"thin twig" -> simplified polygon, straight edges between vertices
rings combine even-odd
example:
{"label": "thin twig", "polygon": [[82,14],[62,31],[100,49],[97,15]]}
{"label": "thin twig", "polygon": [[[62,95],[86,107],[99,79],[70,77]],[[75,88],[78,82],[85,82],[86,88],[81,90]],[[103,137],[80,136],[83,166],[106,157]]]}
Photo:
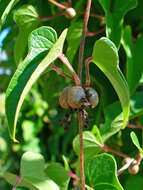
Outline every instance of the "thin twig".
{"label": "thin twig", "polygon": [[22,176],[22,174],[20,174],[17,178],[17,180],[15,184],[12,189],[12,190],[16,190],[16,188],[19,184],[21,180]]}
{"label": "thin twig", "polygon": [[67,58],[64,54],[61,54],[58,58],[66,65],[72,74],[74,78],[76,85],[76,86],[80,86],[81,84],[80,78],[78,76],[74,70],[72,66],[69,62]]}
{"label": "thin twig", "polygon": [[52,68],[52,70],[56,71],[56,72],[65,77],[68,78],[74,82],[75,82],[73,77],[72,77],[63,71],[59,68],[54,65],[50,68]]}
{"label": "thin twig", "polygon": [[[103,22],[105,22],[105,17],[103,16],[92,13],[89,15],[89,16],[99,19]],[[77,10],[75,11],[80,14],[85,14],[83,11]]]}
{"label": "thin twig", "polygon": [[40,21],[47,21],[52,19],[58,16],[59,16],[63,15],[65,11],[60,11],[62,12],[58,12],[57,14],[47,17],[39,17]]}
{"label": "thin twig", "polygon": [[90,58],[86,59],[85,64],[86,77],[86,81],[85,86],[88,87],[90,86],[90,77],[89,68],[89,64],[93,58],[92,57],[88,57]]}
{"label": "thin twig", "polygon": [[79,135],[80,149],[80,163],[81,177],[81,189],[84,190],[85,190],[85,183],[84,168],[84,162],[83,149],[83,145],[82,130],[83,123],[82,118],[82,112],[79,111],[78,113],[79,125]]}
{"label": "thin twig", "polygon": [[82,34],[82,38],[80,46],[79,55],[78,71],[78,74],[81,81],[82,81],[82,73],[83,59],[84,47],[85,43],[85,39],[87,30],[87,26],[89,17],[91,4],[91,0],[88,0],[87,3],[86,10],[85,14],[83,27]]}
{"label": "thin twig", "polygon": [[71,7],[71,0],[67,0],[67,3],[68,7]]}
{"label": "thin twig", "polygon": [[103,32],[104,30],[105,32],[105,28],[103,28],[95,32],[89,32],[88,31],[87,36],[92,37],[98,34]]}
{"label": "thin twig", "polygon": [[142,129],[143,129],[143,126],[133,125],[135,124],[128,123],[127,127],[131,128]]}
{"label": "thin twig", "polygon": [[122,167],[117,171],[117,175],[119,175],[131,165],[135,160],[134,158],[131,158],[129,162],[128,162]]}
{"label": "thin twig", "polygon": [[111,152],[122,157],[126,158],[130,157],[129,156],[123,153],[112,149],[104,145],[100,145],[100,149],[101,148],[106,151],[109,152]]}
{"label": "thin twig", "polygon": [[53,0],[47,0],[58,7],[62,9],[66,9],[66,6],[63,5]]}

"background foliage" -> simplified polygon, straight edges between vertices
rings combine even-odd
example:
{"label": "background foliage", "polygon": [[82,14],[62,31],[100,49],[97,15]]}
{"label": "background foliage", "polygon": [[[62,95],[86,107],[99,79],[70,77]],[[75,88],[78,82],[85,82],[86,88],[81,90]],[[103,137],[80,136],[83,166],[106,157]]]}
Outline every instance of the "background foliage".
{"label": "background foliage", "polygon": [[[0,189],[6,190],[11,189],[11,185],[7,183],[3,176],[6,171],[19,175],[20,159],[24,152],[29,151],[37,153],[41,153],[44,157],[47,168],[46,173],[59,185],[58,181],[52,178],[49,164],[59,162],[64,166],[65,164],[62,157],[64,154],[64,159],[68,162],[72,171],[79,175],[79,169],[77,166],[78,160],[77,156],[79,151],[78,146],[75,142],[78,134],[77,115],[73,115],[71,126],[65,131],[59,124],[59,120],[64,118],[66,111],[59,106],[59,97],[60,93],[65,86],[72,85],[72,82],[66,79],[52,71],[42,74],[38,80],[33,86],[26,98],[22,106],[17,126],[17,139],[21,142],[15,145],[11,140],[8,133],[8,126],[5,114],[5,93],[11,78],[17,67],[27,54],[28,35],[35,29],[40,26],[49,26],[54,28],[59,36],[65,28],[69,28],[64,48],[64,52],[76,71],[78,62],[78,51],[80,43],[83,19],[84,15],[78,13],[76,17],[71,20],[67,18],[63,15],[47,21],[40,21],[39,17],[47,17],[55,14],[60,11],[57,7],[45,0],[31,0],[27,1],[21,0],[17,1],[1,0],[0,3],[1,30],[0,39],[5,29],[10,31],[3,41],[0,57],[0,177]],[[95,0],[92,2],[91,13],[103,16],[102,20],[91,16],[88,25],[88,32],[95,32],[105,27],[105,30],[94,36],[87,36],[85,45],[84,60],[92,55],[94,42],[103,36],[109,37],[115,44],[119,51],[119,65],[128,83],[130,91],[130,110],[129,123],[136,125],[143,125],[143,65],[142,61],[143,56],[142,52],[143,48],[143,16],[142,12],[143,8],[143,0],[130,0],[125,2],[124,0]],[[142,145],[142,129],[132,129],[127,127],[123,130],[120,130],[122,126],[121,107],[117,96],[112,86],[108,80],[95,64],[90,64],[91,86],[98,91],[100,98],[99,105],[93,110],[89,110],[89,115],[91,115],[92,119],[87,130],[90,131],[90,139],[94,138],[98,126],[102,138],[108,146],[132,157],[137,155],[138,151],[132,142],[129,132],[134,131],[138,137],[140,144]],[[140,167],[140,171],[136,176],[132,176],[126,171],[119,176],[119,181],[125,190],[142,190],[143,166],[141,162]],[[85,161],[88,157],[97,155],[102,150],[92,142],[92,146],[87,142],[85,137]],[[85,11],[86,1],[80,0],[73,0],[72,5],[76,10]],[[122,158],[118,156],[113,155],[117,163],[117,168],[121,167]],[[60,66],[64,71],[69,72],[66,67],[62,65],[58,59],[54,64]],[[87,175],[88,177],[91,165],[94,160],[92,160],[87,168]],[[95,181],[91,181],[90,175],[87,181],[94,186]],[[73,189],[72,180],[68,189]],[[116,181],[117,189],[121,189],[120,185]],[[61,188],[65,189],[68,184],[63,184]],[[85,80],[85,72],[83,69],[83,80]],[[67,172],[64,177],[68,182]],[[84,132],[85,136],[89,136],[88,132]],[[63,173],[61,165],[54,168],[59,167]],[[10,7],[6,9],[10,1]],[[16,188],[20,190],[25,188]],[[6,14],[3,10],[7,10]]]}

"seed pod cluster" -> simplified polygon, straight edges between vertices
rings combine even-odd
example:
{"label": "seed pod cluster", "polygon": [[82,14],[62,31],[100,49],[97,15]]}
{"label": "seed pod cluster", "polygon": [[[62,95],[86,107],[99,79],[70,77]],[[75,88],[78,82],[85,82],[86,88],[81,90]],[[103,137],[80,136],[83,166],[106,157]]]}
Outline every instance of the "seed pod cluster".
{"label": "seed pod cluster", "polygon": [[66,108],[64,109],[71,108],[76,109],[81,107],[81,106],[94,108],[97,104],[98,104],[99,100],[97,92],[93,89],[88,87],[89,88],[85,88],[85,89],[80,86],[71,86],[73,87],[67,86],[69,87],[64,88],[60,96],[59,100],[61,107]]}

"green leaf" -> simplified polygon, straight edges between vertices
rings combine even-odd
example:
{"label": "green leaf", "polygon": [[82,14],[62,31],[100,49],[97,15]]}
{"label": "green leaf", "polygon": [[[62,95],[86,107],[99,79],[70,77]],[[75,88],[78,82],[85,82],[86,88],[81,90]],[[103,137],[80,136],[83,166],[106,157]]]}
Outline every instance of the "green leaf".
{"label": "green leaf", "polygon": [[18,3],[19,0],[11,0],[5,9],[0,19],[0,31],[2,27],[2,26],[8,15],[11,10],[15,5],[17,3]]}
{"label": "green leaf", "polygon": [[[99,145],[103,144],[101,137],[99,133],[99,131],[93,135],[90,131],[87,131],[83,132],[83,146],[85,152],[85,150],[89,150],[91,147],[93,152],[95,151],[98,146]],[[74,138],[73,143],[73,148],[75,152],[79,155],[80,150],[79,139],[79,135],[78,135]],[[97,127],[97,129],[96,132],[98,129]]]}
{"label": "green leaf", "polygon": [[[22,174],[22,178],[18,186],[23,186],[27,187],[31,190],[59,190],[59,187],[50,179],[44,176],[44,159],[42,155],[30,152],[25,152],[27,153],[24,153],[21,159],[21,164],[20,173]],[[6,180],[13,185],[16,183],[17,177],[16,175],[9,173],[5,173],[4,176],[5,180]]]}
{"label": "green leaf", "polygon": [[138,148],[139,152],[141,152],[143,155],[143,150],[140,145],[137,137],[135,133],[132,131],[130,134],[133,144]]}
{"label": "green leaf", "polygon": [[54,181],[60,188],[60,190],[66,190],[68,189],[69,179],[70,181],[69,172],[67,172],[61,164],[57,163],[52,163],[48,165],[46,169],[46,173],[48,177]]}
{"label": "green leaf", "polygon": [[123,127],[124,129],[128,121],[129,111],[129,93],[128,86],[124,77],[122,73],[119,68],[119,62],[118,53],[116,47],[108,38],[103,37],[97,41],[96,42],[94,46],[93,55],[93,60],[92,60],[103,72],[107,77],[112,84],[118,95],[121,102],[122,107],[123,111],[124,120],[123,121]]}
{"label": "green leaf", "polygon": [[[58,57],[62,52],[63,46],[67,31],[67,29],[63,31],[63,32],[57,41],[56,40],[56,34],[52,28],[48,27],[41,27],[32,32],[29,39],[29,53],[23,62],[20,64],[12,78],[6,93],[6,113],[8,121],[10,135],[13,140],[16,141],[15,137],[15,133],[18,116],[20,109],[25,97],[31,88],[34,82],[38,79],[40,75],[54,60],[58,58]],[[47,52],[51,47],[51,49],[41,62],[38,60],[40,59],[43,52]]]}
{"label": "green leaf", "polygon": [[17,38],[16,41],[14,49],[14,54],[16,63],[19,64],[22,60],[25,54],[25,50],[27,46],[28,41],[28,37],[31,32],[35,29],[36,29],[40,22],[38,15],[35,9],[32,5],[25,5],[21,7],[19,7],[21,8],[14,12],[14,19],[17,24],[19,27],[19,33]]}
{"label": "green leaf", "polygon": [[[112,156],[108,154],[104,153],[105,154],[101,154],[95,157],[90,160],[89,161],[87,167],[87,174],[90,185],[96,189],[101,190],[99,189],[103,189],[112,190],[110,189],[117,190],[123,190],[123,189],[118,180],[116,171],[117,169],[116,162]],[[111,189],[109,188],[111,185]]]}
{"label": "green leaf", "polygon": [[143,35],[141,35],[133,44],[132,40],[132,36],[131,27],[127,25],[123,31],[122,36],[122,43],[126,53],[127,59],[127,80],[131,93],[133,93],[138,85],[139,85],[141,77],[142,77],[143,69],[143,68],[140,62],[143,58],[142,50],[143,46]]}
{"label": "green leaf", "polygon": [[66,53],[66,57],[67,56],[69,61],[70,61],[71,64],[77,51],[80,45],[82,34],[83,23],[81,22],[73,22],[73,24],[69,27],[67,35],[68,48]]}
{"label": "green leaf", "polygon": [[130,0],[126,1],[122,0],[118,1],[120,0],[99,0],[99,2],[103,8],[105,12],[106,22],[106,31],[107,37],[113,41],[116,45],[116,47],[119,47],[121,38],[122,28],[123,22],[123,18],[128,11],[134,8],[136,8],[137,4],[137,0]]}

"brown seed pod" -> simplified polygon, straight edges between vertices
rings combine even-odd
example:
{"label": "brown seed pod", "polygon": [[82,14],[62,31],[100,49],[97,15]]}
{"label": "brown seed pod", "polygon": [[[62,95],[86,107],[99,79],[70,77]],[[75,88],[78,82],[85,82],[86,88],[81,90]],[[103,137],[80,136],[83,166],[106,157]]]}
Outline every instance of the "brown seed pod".
{"label": "brown seed pod", "polygon": [[136,164],[133,165],[131,164],[128,169],[128,172],[133,175],[137,174],[139,171],[139,166]]}
{"label": "brown seed pod", "polygon": [[68,101],[68,92],[71,87],[65,87],[62,92],[59,99],[59,102],[62,108],[67,109],[69,108]]}
{"label": "brown seed pod", "polygon": [[81,86],[75,86],[71,87],[68,91],[68,104],[70,107],[75,109],[76,108],[80,108],[84,103],[85,100],[86,102],[86,98],[84,90]]}
{"label": "brown seed pod", "polygon": [[75,9],[74,9],[71,7],[66,9],[64,15],[65,13],[66,18],[71,19],[74,17],[75,17],[76,13]]}
{"label": "brown seed pod", "polygon": [[85,90],[87,100],[88,100],[92,107],[92,108],[96,107],[99,101],[99,97],[97,93],[93,88],[89,87],[88,86]]}

